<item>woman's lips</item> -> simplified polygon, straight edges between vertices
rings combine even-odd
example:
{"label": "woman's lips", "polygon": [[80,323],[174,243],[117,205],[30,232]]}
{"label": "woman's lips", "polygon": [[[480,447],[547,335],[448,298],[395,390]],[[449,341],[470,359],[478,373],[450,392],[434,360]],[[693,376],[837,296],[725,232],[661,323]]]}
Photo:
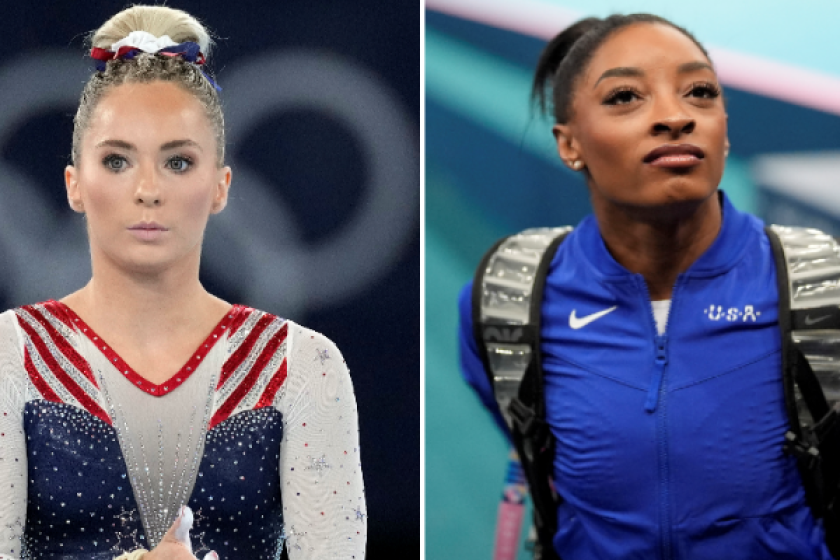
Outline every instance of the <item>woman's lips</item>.
{"label": "woman's lips", "polygon": [[696,166],[702,159],[692,155],[675,155],[673,156],[664,156],[657,158],[649,164],[655,167],[676,168],[683,168]]}
{"label": "woman's lips", "polygon": [[705,156],[704,152],[698,147],[690,144],[670,145],[661,146],[653,150],[646,155],[643,162],[656,167],[673,168],[686,168],[698,165]]}
{"label": "woman's lips", "polygon": [[143,241],[155,241],[161,238],[169,229],[155,223],[139,223],[128,228],[129,232],[137,239]]}

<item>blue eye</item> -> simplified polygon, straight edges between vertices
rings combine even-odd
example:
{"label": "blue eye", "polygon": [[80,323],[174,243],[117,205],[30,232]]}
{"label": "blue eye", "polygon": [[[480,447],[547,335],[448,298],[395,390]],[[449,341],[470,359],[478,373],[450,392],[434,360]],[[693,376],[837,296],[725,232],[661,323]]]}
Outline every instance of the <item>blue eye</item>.
{"label": "blue eye", "polygon": [[192,160],[184,156],[176,156],[167,160],[166,167],[178,173],[182,173],[188,170],[192,165]]}
{"label": "blue eye", "polygon": [[128,163],[125,157],[115,154],[110,154],[102,160],[103,165],[110,171],[118,172],[122,171],[127,168]]}

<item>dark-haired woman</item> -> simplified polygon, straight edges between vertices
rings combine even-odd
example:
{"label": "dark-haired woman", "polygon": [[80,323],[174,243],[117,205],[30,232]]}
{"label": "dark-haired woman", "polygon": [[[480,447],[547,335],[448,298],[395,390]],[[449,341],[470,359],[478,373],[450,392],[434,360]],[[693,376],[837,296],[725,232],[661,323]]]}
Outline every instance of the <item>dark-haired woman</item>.
{"label": "dark-haired woman", "polygon": [[[553,128],[560,159],[586,178],[594,214],[583,220],[563,242],[549,268],[542,307],[541,337],[548,425],[556,442],[552,475],[561,501],[553,546],[563,560],[625,559],[704,560],[715,558],[830,560],[822,528],[808,508],[796,461],[781,451],[788,424],[781,381],[778,302],[773,255],[760,220],[736,210],[718,189],[728,150],[727,117],[717,76],[707,52],[687,31],[657,16],[635,15],[583,20],[558,35],[543,52],[534,83],[535,98],[543,102],[548,88],[556,123]],[[489,404],[494,400],[473,340],[469,288],[460,297],[463,373]],[[740,310],[735,320],[716,321],[707,311],[710,305]]]}
{"label": "dark-haired woman", "polygon": [[289,560],[362,559],[365,552],[366,512],[359,455],[356,406],[349,372],[337,348],[325,336],[268,313],[242,305],[232,305],[208,293],[198,280],[202,241],[209,217],[225,209],[232,171],[224,163],[224,127],[220,96],[202,66],[210,47],[208,32],[186,12],[162,6],[132,6],[114,16],[92,35],[92,55],[99,64],[84,89],[75,120],[72,163],[64,172],[69,205],[86,218],[92,266],[91,282],[63,299],[28,305],[0,314],[0,560],[128,560],[276,560],[286,549]]}

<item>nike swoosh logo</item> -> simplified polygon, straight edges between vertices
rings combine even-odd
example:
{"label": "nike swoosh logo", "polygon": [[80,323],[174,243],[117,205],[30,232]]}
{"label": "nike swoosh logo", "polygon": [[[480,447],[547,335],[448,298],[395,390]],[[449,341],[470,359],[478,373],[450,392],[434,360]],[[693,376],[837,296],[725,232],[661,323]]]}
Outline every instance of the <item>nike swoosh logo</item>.
{"label": "nike swoosh logo", "polygon": [[827,315],[813,319],[810,318],[810,316],[806,316],[804,323],[809,326],[815,324],[824,320],[830,317],[830,315]]}
{"label": "nike swoosh logo", "polygon": [[569,318],[569,326],[573,329],[577,330],[608,314],[618,308],[614,306],[612,307],[580,318],[576,317],[576,310],[573,310]]}

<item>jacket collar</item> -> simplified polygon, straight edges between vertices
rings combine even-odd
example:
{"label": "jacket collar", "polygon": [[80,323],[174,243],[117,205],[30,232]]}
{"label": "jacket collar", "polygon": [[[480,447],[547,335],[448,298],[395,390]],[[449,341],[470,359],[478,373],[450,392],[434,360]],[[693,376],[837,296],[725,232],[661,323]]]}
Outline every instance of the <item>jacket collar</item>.
{"label": "jacket collar", "polygon": [[[715,276],[727,272],[739,262],[748,246],[752,245],[760,229],[756,227],[757,219],[735,208],[723,191],[718,191],[722,209],[722,224],[721,229],[712,245],[699,257],[683,275],[691,277],[700,277]],[[597,221],[591,214],[583,220],[576,229],[574,249],[578,257],[586,261],[596,274],[606,280],[622,280],[635,275],[616,261],[607,249],[601,236]]]}

